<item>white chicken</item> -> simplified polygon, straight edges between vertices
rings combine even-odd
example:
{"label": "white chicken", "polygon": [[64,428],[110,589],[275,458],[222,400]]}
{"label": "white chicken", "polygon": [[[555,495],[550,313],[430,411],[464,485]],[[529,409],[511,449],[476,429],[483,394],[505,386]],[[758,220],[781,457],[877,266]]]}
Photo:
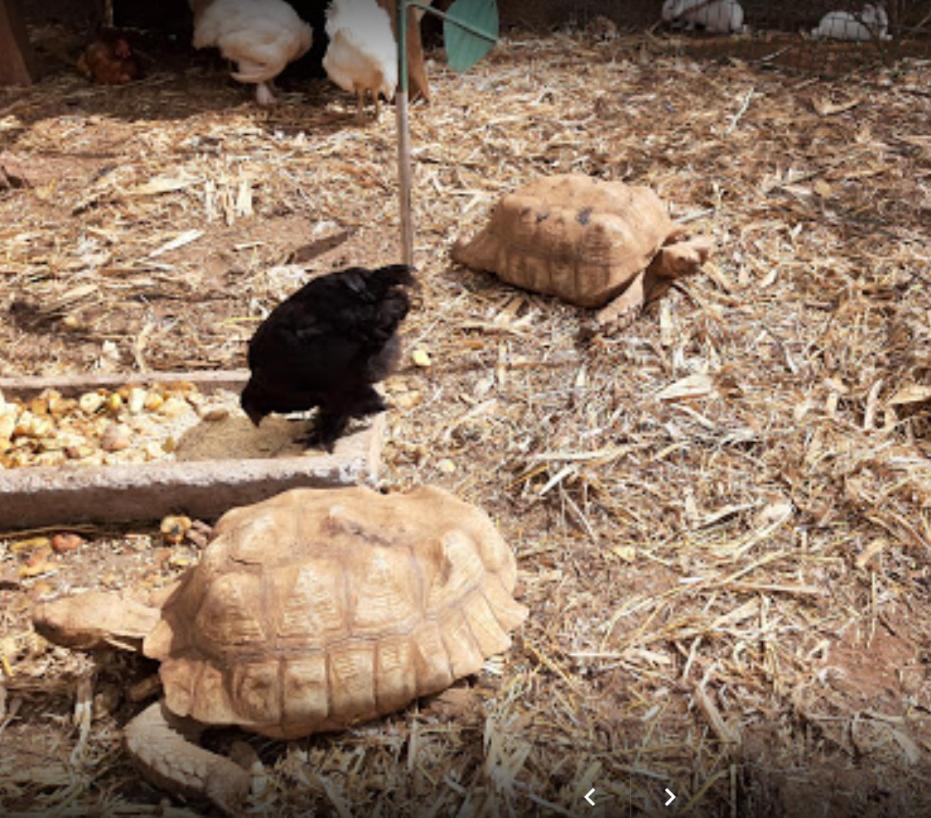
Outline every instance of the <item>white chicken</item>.
{"label": "white chicken", "polygon": [[357,94],[357,116],[361,119],[365,93],[370,92],[374,99],[376,121],[380,114],[379,94],[383,94],[389,102],[393,97],[397,83],[397,60],[396,43],[387,12],[373,0],[333,0],[327,12],[326,32],[329,38],[329,45],[323,60],[323,66],[331,80],[343,90]]}
{"label": "white chicken", "polygon": [[309,50],[312,42],[312,30],[285,0],[191,0],[194,22],[193,46],[198,49],[216,46],[224,57],[238,63],[238,70],[231,75],[239,82],[256,84],[256,99],[259,104],[266,105],[275,101],[271,82],[292,61],[299,58]]}

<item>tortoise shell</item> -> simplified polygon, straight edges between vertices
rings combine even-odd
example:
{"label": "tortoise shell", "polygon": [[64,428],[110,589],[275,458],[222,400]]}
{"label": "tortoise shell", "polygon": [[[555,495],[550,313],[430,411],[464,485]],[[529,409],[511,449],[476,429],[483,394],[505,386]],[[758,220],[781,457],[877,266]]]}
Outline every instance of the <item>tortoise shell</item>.
{"label": "tortoise shell", "polygon": [[162,662],[160,671],[169,710],[208,724],[236,724],[271,737],[288,738],[337,729],[399,709],[417,697],[442,690],[458,678],[478,671],[487,657],[510,646],[508,631],[524,620],[527,610],[511,598],[517,575],[514,556],[485,512],[436,487],[422,487],[405,494],[383,495],[362,486],[338,489],[294,489],[266,501],[227,512],[217,524],[215,538],[163,607],[160,621],[144,640],[143,653]]}
{"label": "tortoise shell", "polygon": [[617,181],[601,181],[578,173],[543,177],[505,196],[494,208],[488,224],[471,241],[459,240],[451,251],[454,260],[471,268],[493,272],[510,284],[559,297],[583,307],[600,307],[622,292],[635,276],[646,269],[664,243],[676,230],[661,199],[650,189]]}

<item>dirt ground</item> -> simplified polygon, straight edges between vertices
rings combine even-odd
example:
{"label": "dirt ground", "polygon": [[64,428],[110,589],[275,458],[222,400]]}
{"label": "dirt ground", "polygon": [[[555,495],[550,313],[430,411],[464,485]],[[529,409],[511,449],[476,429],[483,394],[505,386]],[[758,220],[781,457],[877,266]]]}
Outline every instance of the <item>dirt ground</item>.
{"label": "dirt ground", "polygon": [[[431,366],[405,365],[385,386],[392,401],[383,482],[391,490],[431,481],[487,508],[518,556],[520,598],[532,610],[512,649],[451,691],[371,725],[285,744],[221,729],[204,740],[220,752],[245,737],[265,763],[264,787],[251,809],[277,815],[516,815],[915,816],[931,814],[931,477],[928,416],[930,390],[931,61],[913,58],[828,81],[755,62],[685,55],[672,40],[511,36],[465,76],[432,64],[433,103],[412,108],[416,258],[423,289],[403,331],[407,350],[426,350]],[[144,80],[103,89],[62,68],[29,90],[0,90],[0,372],[26,374],[242,367],[246,340],[267,310],[315,271],[398,259],[395,126],[390,107],[378,123],[356,124],[353,101],[320,80],[293,84],[275,107],[262,109],[208,57],[159,58],[156,49]],[[18,815],[212,815],[205,804],[172,799],[140,780],[120,746],[120,726],[143,706],[128,691],[154,668],[133,655],[80,656],[42,641],[28,625],[33,602],[83,588],[158,587],[197,559],[196,545],[166,546],[154,526],[120,528],[83,527],[77,551],[32,559],[46,532],[0,534],[0,812]],[[617,337],[582,340],[589,313],[457,267],[448,258],[451,241],[480,227],[498,195],[542,174],[570,171],[653,186],[688,227],[715,239],[714,259]],[[76,690],[92,705],[92,721],[75,719]]]}

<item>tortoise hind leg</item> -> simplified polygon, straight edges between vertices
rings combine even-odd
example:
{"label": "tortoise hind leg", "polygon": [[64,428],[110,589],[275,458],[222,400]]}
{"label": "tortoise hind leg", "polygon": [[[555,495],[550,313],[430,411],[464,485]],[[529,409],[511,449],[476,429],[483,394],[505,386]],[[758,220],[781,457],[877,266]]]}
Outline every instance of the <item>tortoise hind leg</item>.
{"label": "tortoise hind leg", "polygon": [[126,748],[143,775],[156,786],[191,797],[206,797],[219,807],[226,815],[242,815],[251,784],[251,775],[229,759],[206,750],[194,743],[205,728],[193,720],[180,718],[170,712],[162,700],[149,706],[126,725],[125,732]]}

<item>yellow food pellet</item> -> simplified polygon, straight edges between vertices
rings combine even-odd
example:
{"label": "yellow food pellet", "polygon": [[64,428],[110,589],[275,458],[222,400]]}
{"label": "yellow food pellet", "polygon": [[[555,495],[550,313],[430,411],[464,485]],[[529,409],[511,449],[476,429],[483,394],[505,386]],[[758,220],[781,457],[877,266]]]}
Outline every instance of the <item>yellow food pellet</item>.
{"label": "yellow food pellet", "polygon": [[413,350],[411,358],[414,364],[419,367],[426,368],[430,367],[432,363],[431,356],[424,350],[420,348]]}
{"label": "yellow food pellet", "polygon": [[145,402],[145,409],[149,411],[154,411],[159,409],[163,405],[165,401],[162,395],[156,392],[149,392]]}

